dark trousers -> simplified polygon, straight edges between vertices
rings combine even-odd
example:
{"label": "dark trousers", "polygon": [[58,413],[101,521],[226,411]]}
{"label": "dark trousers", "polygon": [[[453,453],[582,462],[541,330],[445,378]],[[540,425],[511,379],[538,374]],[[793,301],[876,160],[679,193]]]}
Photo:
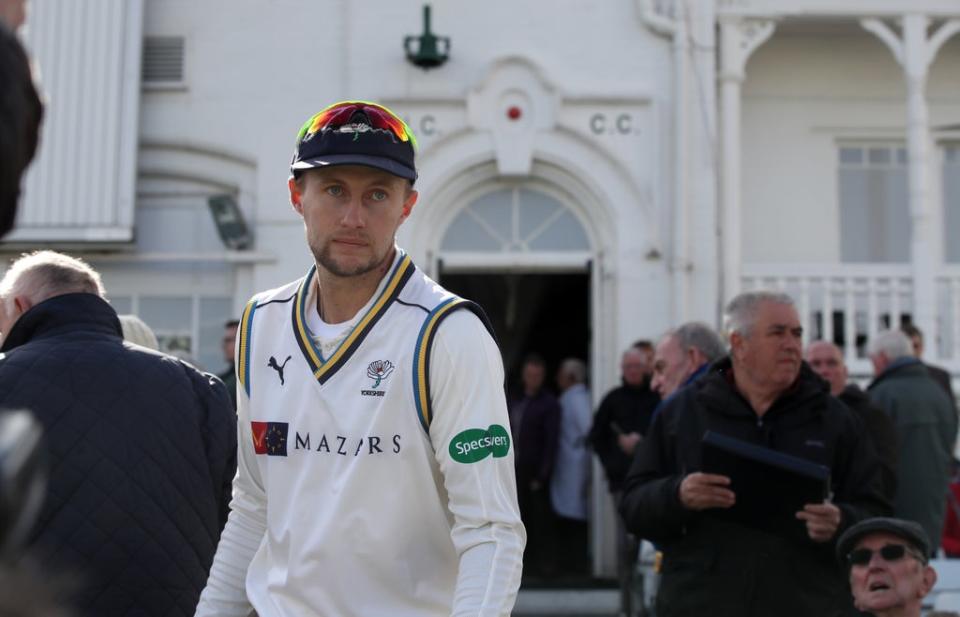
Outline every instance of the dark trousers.
{"label": "dark trousers", "polygon": [[588,537],[588,528],[587,521],[569,518],[557,515],[555,522],[557,555],[558,559],[558,568],[562,574],[579,576],[589,574]]}
{"label": "dark trousers", "polygon": [[527,542],[524,554],[524,575],[537,577],[552,576],[556,571],[555,534],[555,517],[549,499],[548,486],[542,486],[535,490],[531,489],[530,482],[523,482],[518,484],[518,499],[521,517],[527,532]]}
{"label": "dark trousers", "polygon": [[[617,572],[620,591],[620,602],[621,614],[630,617],[634,615],[635,574],[639,553],[639,540],[627,531],[622,518],[618,513],[616,517],[617,525]],[[612,494],[615,507],[619,504],[621,493],[617,492]]]}

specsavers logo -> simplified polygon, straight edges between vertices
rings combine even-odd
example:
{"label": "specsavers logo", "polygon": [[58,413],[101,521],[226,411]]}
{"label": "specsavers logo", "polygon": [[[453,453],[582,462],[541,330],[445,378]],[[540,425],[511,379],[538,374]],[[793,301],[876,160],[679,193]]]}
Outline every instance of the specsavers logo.
{"label": "specsavers logo", "polygon": [[455,436],[451,441],[449,447],[449,453],[454,460],[461,463],[472,463],[480,461],[491,455],[495,458],[500,458],[506,456],[510,447],[510,437],[507,431],[502,426],[494,424],[487,429],[468,429]]}

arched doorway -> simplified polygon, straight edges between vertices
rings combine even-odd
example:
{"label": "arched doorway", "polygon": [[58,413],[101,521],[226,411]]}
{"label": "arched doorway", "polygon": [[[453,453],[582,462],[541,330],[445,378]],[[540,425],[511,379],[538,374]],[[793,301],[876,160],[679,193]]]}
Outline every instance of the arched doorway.
{"label": "arched doorway", "polygon": [[542,182],[501,182],[486,186],[486,191],[472,199],[450,222],[439,243],[438,273],[441,285],[482,305],[493,323],[500,343],[509,385],[516,383],[523,357],[532,351],[544,356],[551,371],[564,359],[572,356],[588,362],[590,355],[590,270],[593,257],[587,232],[574,212],[563,201],[562,195]]}
{"label": "arched doorway", "polygon": [[[606,390],[605,384],[593,389],[598,376],[610,371],[603,363],[613,347],[613,276],[605,275],[604,258],[613,245],[608,212],[593,194],[568,173],[552,165],[542,162],[534,163],[534,176],[521,179],[502,178],[490,167],[471,168],[438,194],[445,199],[431,203],[433,208],[462,203],[433,219],[431,227],[438,231],[427,245],[428,267],[443,286],[480,304],[490,316],[499,337],[509,388],[517,384],[524,355],[536,351],[547,360],[550,383],[561,360],[575,356],[587,362],[595,402]],[[594,465],[594,479],[590,493],[590,551],[594,575],[611,576],[615,567],[614,514],[599,465]]]}

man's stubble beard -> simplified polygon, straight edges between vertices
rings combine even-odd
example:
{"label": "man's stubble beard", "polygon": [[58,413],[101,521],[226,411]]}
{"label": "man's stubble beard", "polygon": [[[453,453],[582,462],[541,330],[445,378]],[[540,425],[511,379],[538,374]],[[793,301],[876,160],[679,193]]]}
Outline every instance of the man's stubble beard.
{"label": "man's stubble beard", "polygon": [[342,266],[337,261],[332,255],[330,247],[332,243],[328,243],[319,250],[312,245],[310,247],[317,264],[333,275],[338,277],[347,278],[361,276],[369,273],[380,268],[392,253],[393,246],[392,243],[384,255],[378,256],[374,255],[369,261],[357,265],[349,269]]}

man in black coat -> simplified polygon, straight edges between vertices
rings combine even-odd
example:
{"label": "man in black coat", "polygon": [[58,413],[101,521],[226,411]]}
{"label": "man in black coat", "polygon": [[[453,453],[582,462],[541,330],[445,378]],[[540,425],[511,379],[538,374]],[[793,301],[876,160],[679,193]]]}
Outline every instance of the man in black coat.
{"label": "man in black coat", "polygon": [[624,352],[621,361],[622,383],[608,392],[602,400],[595,416],[588,440],[599,458],[608,478],[609,488],[612,493],[618,493],[629,469],[636,446],[647,431],[653,412],[660,400],[659,396],[651,390],[650,384],[653,368],[653,357],[652,348],[641,348],[635,345]]}
{"label": "man in black coat", "polygon": [[[656,543],[663,552],[662,579],[657,600],[657,616],[760,616],[800,617],[850,614],[853,610],[844,577],[832,557],[836,536],[850,525],[866,517],[889,513],[890,507],[880,489],[880,465],[870,444],[861,438],[862,428],[857,417],[830,395],[826,384],[801,361],[801,325],[792,300],[783,293],[756,291],[738,295],[727,307],[731,357],[714,364],[708,374],[675,394],[662,408],[639,448],[625,485],[620,509],[631,531]],[[702,464],[702,438],[708,430],[828,467],[832,498],[792,507],[790,501],[763,500],[773,486],[737,485],[735,479],[712,472]],[[739,498],[746,502],[748,496],[754,496],[753,509],[735,508]]]}
{"label": "man in black coat", "polygon": [[542,357],[536,354],[528,354],[522,368],[522,395],[511,402],[509,412],[514,444],[518,502],[522,519],[527,531],[527,542],[524,557],[524,575],[551,575],[556,567],[553,550],[554,544],[554,515],[550,501],[549,489],[557,451],[561,413],[559,402],[545,387],[546,365]]}
{"label": "man in black coat", "polygon": [[[654,411],[661,398],[650,388],[653,369],[653,347],[648,341],[639,341],[623,353],[621,361],[622,384],[608,392],[603,398],[595,416],[588,440],[601,462],[608,480],[608,486],[614,501],[618,501],[621,489],[637,445],[647,431]],[[622,520],[617,517],[617,568],[620,591],[620,613],[632,615],[633,593],[633,576],[639,548],[637,540],[627,533]]]}
{"label": "man in black coat", "polygon": [[27,408],[42,422],[49,465],[48,493],[32,536],[32,552],[47,573],[63,572],[78,580],[73,604],[80,615],[193,616],[227,513],[236,462],[236,419],[223,383],[177,359],[124,342],[117,314],[104,299],[99,275],[83,262],[62,254],[44,251],[18,259],[0,282],[0,408]]}
{"label": "man in black coat", "polygon": [[811,368],[829,384],[831,393],[858,415],[880,459],[883,491],[887,500],[893,503],[896,493],[899,454],[896,430],[890,418],[884,410],[873,404],[867,394],[854,383],[847,383],[848,371],[841,350],[833,343],[821,340],[811,343],[806,350],[806,359]]}

